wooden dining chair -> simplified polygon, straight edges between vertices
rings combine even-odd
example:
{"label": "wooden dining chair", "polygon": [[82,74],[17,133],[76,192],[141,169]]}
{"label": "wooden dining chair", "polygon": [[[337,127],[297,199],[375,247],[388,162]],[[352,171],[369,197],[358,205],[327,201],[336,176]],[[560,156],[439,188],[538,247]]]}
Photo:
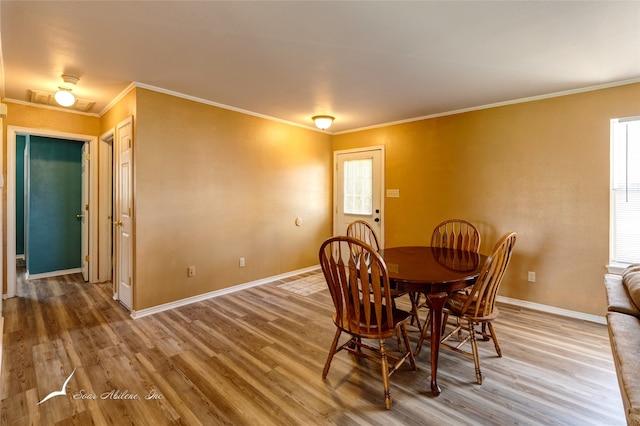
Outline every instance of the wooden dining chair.
{"label": "wooden dining chair", "polygon": [[[475,366],[477,383],[482,384],[482,378],[477,343],[476,334],[492,339],[498,356],[503,356],[498,341],[492,322],[499,314],[495,301],[500,286],[507,267],[511,259],[512,251],[516,241],[516,233],[512,232],[506,234],[500,239],[487,259],[474,285],[468,293],[455,293],[447,300],[444,310],[444,324],[446,324],[448,317],[452,316],[457,319],[453,329],[442,337],[440,345],[473,358]],[[487,325],[489,333],[480,330],[476,330],[475,325]],[[462,346],[467,342],[471,342],[471,352],[463,350]],[[456,345],[446,342],[457,335],[459,340]],[[466,336],[462,337],[464,331]]]}
{"label": "wooden dining chair", "polygon": [[346,233],[347,236],[360,240],[373,247],[376,251],[380,251],[380,246],[379,241],[377,235],[374,230],[369,224],[369,223],[363,220],[355,220],[348,225]]}
{"label": "wooden dining chair", "polygon": [[[357,356],[373,360],[380,364],[384,389],[385,407],[390,410],[392,404],[390,392],[389,378],[408,357],[412,370],[416,368],[405,326],[411,317],[411,313],[395,308],[387,296],[391,292],[386,264],[379,254],[369,245],[355,238],[344,236],[328,238],[320,247],[319,256],[320,263],[335,309],[333,320],[336,330],[323,371],[322,378],[326,378],[334,355],[340,351],[345,350]],[[403,337],[404,348],[399,355],[387,351],[384,340],[399,334]],[[347,342],[339,345],[339,340],[343,332],[351,336]],[[363,342],[365,338],[379,341],[377,346]]]}
{"label": "wooden dining chair", "polygon": [[435,227],[432,233],[431,242],[431,246],[437,247],[463,250],[477,253],[479,251],[481,240],[480,234],[476,226],[466,220],[458,219],[450,219],[442,222]]}
{"label": "wooden dining chair", "polygon": [[[466,220],[458,219],[448,219],[437,225],[432,232],[431,241],[431,246],[441,248],[463,250],[478,253],[481,242],[481,238],[480,233],[476,226]],[[416,312],[416,320],[417,318],[417,312],[422,308],[429,308],[427,301],[421,302],[421,294],[409,294],[413,304],[412,311]],[[425,327],[430,318],[429,313],[421,330]],[[419,344],[416,349],[416,354],[419,353],[421,345]]]}
{"label": "wooden dining chair", "polygon": [[[348,225],[346,235],[355,238],[368,244],[378,252],[380,251],[380,246],[378,237],[374,230],[369,223],[363,220],[355,220]],[[396,289],[396,283],[391,282],[391,297],[393,302],[395,303],[395,299],[409,293]],[[412,302],[411,304],[412,308],[412,313],[417,323],[421,332],[421,325],[417,313],[416,303]],[[398,336],[399,347],[401,344],[401,337]]]}

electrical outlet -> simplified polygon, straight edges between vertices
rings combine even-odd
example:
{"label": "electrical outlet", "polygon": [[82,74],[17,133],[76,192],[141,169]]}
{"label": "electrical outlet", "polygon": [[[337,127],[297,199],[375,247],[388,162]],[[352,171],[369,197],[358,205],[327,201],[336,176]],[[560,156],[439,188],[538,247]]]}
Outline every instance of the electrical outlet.
{"label": "electrical outlet", "polygon": [[536,282],[536,273],[531,271],[528,271],[528,282],[532,282],[532,283]]}
{"label": "electrical outlet", "polygon": [[243,257],[242,256],[239,260],[239,267],[245,267],[245,258]]}
{"label": "electrical outlet", "polygon": [[195,270],[195,266],[189,266],[188,269],[188,277],[195,277],[196,274]]}

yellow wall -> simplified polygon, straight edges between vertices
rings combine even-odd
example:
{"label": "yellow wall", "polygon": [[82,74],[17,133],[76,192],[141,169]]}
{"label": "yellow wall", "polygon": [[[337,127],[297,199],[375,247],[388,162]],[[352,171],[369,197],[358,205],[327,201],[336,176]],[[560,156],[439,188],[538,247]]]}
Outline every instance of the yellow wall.
{"label": "yellow wall", "polygon": [[[137,310],[219,289],[316,265],[318,246],[331,234],[331,141],[329,135],[138,88],[134,150],[135,166],[136,282],[134,305]],[[188,278],[186,268],[191,265],[196,266],[196,277]],[[246,257],[246,267],[239,268],[239,257]],[[303,226],[295,226],[296,217],[302,217]]]}
{"label": "yellow wall", "polygon": [[[640,115],[640,83],[612,88],[488,109],[333,136],[333,149],[340,150],[372,145],[386,145],[386,188],[400,188],[400,198],[386,198],[385,230],[386,246],[428,244],[433,229],[441,220],[454,217],[470,220],[478,226],[482,235],[482,252],[488,254],[501,235],[509,231],[518,232],[515,254],[500,291],[501,296],[597,315],[605,315],[606,301],[602,279],[609,254],[609,125],[612,118]],[[537,283],[527,283],[527,271],[536,271]]]}
{"label": "yellow wall", "polygon": [[[100,120],[100,133],[101,135],[115,128],[116,125],[130,116],[136,116],[136,99],[137,89],[133,88],[128,92],[103,115]],[[134,129],[136,123],[134,119]]]}
{"label": "yellow wall", "polygon": [[[142,89],[134,89],[121,98],[101,119],[47,109],[11,104],[4,124],[99,136],[130,115],[134,115],[134,180],[135,202],[134,309],[138,310],[216,290],[317,265],[317,247],[331,234],[331,141],[329,135]],[[187,268],[190,264],[196,266],[196,277],[187,278]],[[246,267],[239,268],[239,257],[246,257]],[[302,227],[295,226],[296,217],[302,218]]]}
{"label": "yellow wall", "polygon": [[[501,235],[512,230],[519,233],[515,254],[500,295],[601,316],[606,310],[602,278],[608,258],[609,204],[609,119],[640,114],[640,84],[629,85],[332,136],[142,89],[133,89],[100,119],[11,103],[4,125],[12,125],[99,136],[128,115],[134,115],[135,207],[136,240],[134,309],[138,310],[317,264],[317,250],[322,240],[331,234],[331,172],[332,150],[386,144],[386,188],[400,188],[400,198],[386,198],[386,246],[428,243],[432,228],[444,218],[461,217],[478,224],[483,236],[482,252],[488,253]],[[186,278],[186,267],[196,265],[196,278]],[[537,283],[526,282],[527,271],[537,272]],[[246,257],[246,268],[238,268],[238,258]],[[295,217],[302,217],[303,226],[295,227]]]}

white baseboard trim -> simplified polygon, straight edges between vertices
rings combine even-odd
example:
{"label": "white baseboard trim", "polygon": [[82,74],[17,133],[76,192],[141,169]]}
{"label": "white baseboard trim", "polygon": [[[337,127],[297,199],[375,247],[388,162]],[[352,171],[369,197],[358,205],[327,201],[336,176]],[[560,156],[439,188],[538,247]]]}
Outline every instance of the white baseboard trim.
{"label": "white baseboard trim", "polygon": [[583,313],[581,312],[568,310],[547,305],[545,305],[527,301],[500,296],[497,296],[497,301],[505,304],[517,306],[539,311],[550,313],[573,318],[602,324],[606,324],[606,317]]}
{"label": "white baseboard trim", "polygon": [[44,273],[34,274],[30,274],[26,273],[25,276],[26,279],[38,279],[58,276],[71,274],[80,273],[82,268],[75,268],[73,269],[61,270],[48,272]]}
{"label": "white baseboard trim", "polygon": [[269,277],[219,290],[217,290],[199,295],[140,310],[131,312],[131,318],[136,319],[186,305],[231,293],[257,286],[266,284],[275,281],[304,273],[314,271],[320,269],[319,265],[314,266],[290,272],[275,276]]}

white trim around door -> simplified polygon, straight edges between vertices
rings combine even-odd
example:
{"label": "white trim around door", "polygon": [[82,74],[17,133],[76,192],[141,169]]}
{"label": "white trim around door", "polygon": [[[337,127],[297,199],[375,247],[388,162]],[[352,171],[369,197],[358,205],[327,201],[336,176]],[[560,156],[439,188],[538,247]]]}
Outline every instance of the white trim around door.
{"label": "white trim around door", "polygon": [[[78,141],[89,143],[89,149],[90,155],[97,156],[98,150],[98,138],[94,136],[41,129],[12,126],[7,126],[7,176],[6,180],[7,204],[7,248],[6,252],[7,278],[7,292],[4,297],[14,297],[16,293],[16,205],[15,199],[16,195],[16,135],[30,135]],[[97,259],[98,250],[97,223],[98,202],[97,204],[98,172],[97,162],[95,166],[90,166],[89,181],[89,254],[90,260],[89,265],[89,282],[97,282],[97,269],[93,265],[92,259]]]}

